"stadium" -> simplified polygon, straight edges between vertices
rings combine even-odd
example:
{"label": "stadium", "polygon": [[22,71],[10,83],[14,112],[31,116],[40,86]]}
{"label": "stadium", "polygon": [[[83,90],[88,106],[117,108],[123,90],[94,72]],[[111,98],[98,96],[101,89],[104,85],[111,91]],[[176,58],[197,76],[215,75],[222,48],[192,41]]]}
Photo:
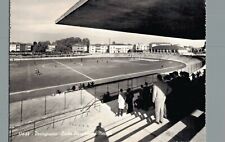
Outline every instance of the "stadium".
{"label": "stadium", "polygon": [[[187,51],[186,48],[175,45],[165,43],[160,46],[157,41],[153,44],[140,45],[134,51],[134,47],[138,45],[127,44],[89,44],[92,52],[88,52],[89,47],[84,44],[68,44],[68,41],[75,40],[75,38],[67,38],[56,42],[50,45],[50,42],[34,42],[34,44],[25,44],[18,48],[18,43],[13,43],[14,49],[10,54],[10,59],[9,63],[10,71],[9,84],[10,117],[9,137],[11,141],[21,142],[28,141],[46,142],[53,141],[63,142],[84,141],[125,141],[129,142],[144,141],[151,141],[155,142],[166,141],[204,141],[205,135],[205,53],[198,54]],[[141,2],[133,0],[131,5],[127,5],[128,1],[80,0],[61,16],[56,20],[56,24],[85,27],[143,34],[150,34],[180,38],[197,39],[202,39],[205,37],[204,26],[204,5],[202,1],[192,1],[184,2],[171,1],[171,4],[160,0],[154,4],[148,1]],[[163,114],[164,121],[157,124],[156,107],[153,103],[153,97],[154,85],[157,84],[159,73],[163,81],[172,89],[172,93],[169,93],[164,103]],[[118,107],[121,90],[124,91],[126,103],[123,116],[119,116],[119,112]],[[34,47],[47,46],[51,46],[48,53],[43,51],[42,49],[34,51]],[[129,104],[126,99],[132,94],[131,100],[132,112],[129,112]],[[54,50],[60,46],[62,47],[62,51],[53,53]],[[69,54],[65,49],[66,47],[71,49]],[[194,13],[184,12],[183,8]],[[106,10],[114,14],[105,14]],[[191,2],[191,7],[187,4]],[[27,49],[32,50],[27,53]],[[143,92],[147,89],[144,96]],[[183,6],[182,10],[179,5]],[[188,21],[183,16],[190,20]]]}

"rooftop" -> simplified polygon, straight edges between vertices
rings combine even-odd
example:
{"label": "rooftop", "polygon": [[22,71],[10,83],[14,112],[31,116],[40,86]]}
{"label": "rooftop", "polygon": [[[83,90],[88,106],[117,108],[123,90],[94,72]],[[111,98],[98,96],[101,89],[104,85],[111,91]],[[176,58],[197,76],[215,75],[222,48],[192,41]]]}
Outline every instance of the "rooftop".
{"label": "rooftop", "polygon": [[175,45],[168,46],[160,45],[161,46],[156,46],[152,47],[153,49],[164,50],[180,50],[185,49],[179,46]]}

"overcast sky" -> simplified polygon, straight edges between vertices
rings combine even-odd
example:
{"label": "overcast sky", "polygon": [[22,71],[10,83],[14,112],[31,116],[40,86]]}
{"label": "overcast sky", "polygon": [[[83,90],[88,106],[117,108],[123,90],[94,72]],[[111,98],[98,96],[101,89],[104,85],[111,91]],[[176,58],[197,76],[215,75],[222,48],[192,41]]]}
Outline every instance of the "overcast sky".
{"label": "overcast sky", "polygon": [[200,47],[204,45],[205,40],[193,40],[173,38],[157,36],[149,35],[145,35],[130,33],[119,32],[104,30],[77,27],[73,26],[59,25],[55,24],[55,20],[58,18],[77,2],[79,0],[11,0],[11,18],[10,16],[11,23],[10,42],[28,42],[32,43],[34,41],[44,41],[49,40],[52,42],[58,39],[70,37],[75,37],[86,38],[86,37],[90,39],[91,43],[108,43],[110,38],[110,42],[114,41],[118,43],[140,43],[161,42],[169,42],[173,44],[179,44],[182,46],[186,45],[191,46]]}

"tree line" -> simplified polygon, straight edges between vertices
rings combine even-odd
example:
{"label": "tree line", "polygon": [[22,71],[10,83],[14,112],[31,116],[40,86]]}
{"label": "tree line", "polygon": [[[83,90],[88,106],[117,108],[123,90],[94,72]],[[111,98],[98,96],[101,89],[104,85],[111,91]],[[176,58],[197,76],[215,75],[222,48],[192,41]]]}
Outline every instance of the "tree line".
{"label": "tree line", "polygon": [[[70,37],[68,38],[57,40],[54,42],[52,44],[56,46],[55,48],[55,52],[68,53],[72,51],[72,46],[77,44],[80,45],[89,47],[90,43],[90,40],[88,38],[84,38],[82,39],[78,37]],[[51,45],[51,42],[49,41],[41,41],[37,42],[35,40],[31,46],[32,53],[33,52],[46,52],[46,48],[47,49],[49,45]]]}

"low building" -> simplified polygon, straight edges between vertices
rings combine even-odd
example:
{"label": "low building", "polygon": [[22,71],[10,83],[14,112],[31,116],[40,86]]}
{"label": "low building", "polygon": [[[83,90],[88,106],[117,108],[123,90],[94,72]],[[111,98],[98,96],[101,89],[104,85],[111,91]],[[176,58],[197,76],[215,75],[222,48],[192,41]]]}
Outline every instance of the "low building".
{"label": "low building", "polygon": [[11,45],[15,47],[12,47],[16,49],[13,51],[21,52],[31,52],[31,44],[27,43],[16,43],[16,45]]}
{"label": "low building", "polygon": [[51,44],[49,45],[48,46],[46,50],[46,52],[51,52],[55,51],[56,45]]}
{"label": "low building", "polygon": [[9,51],[11,52],[15,52],[17,48],[17,44],[15,43],[10,43],[10,46]]}
{"label": "low building", "polygon": [[25,52],[31,52],[32,49],[31,48],[32,45],[30,44],[25,44]]}
{"label": "low building", "polygon": [[87,45],[77,44],[76,44],[72,46],[72,51],[75,52],[83,52],[81,53],[86,52],[87,52]]}
{"label": "low building", "polygon": [[135,44],[134,49],[137,51],[145,51],[149,50],[149,45],[145,44],[137,43],[139,44]]}
{"label": "low building", "polygon": [[150,42],[150,47],[159,46],[171,46],[173,44],[166,42],[152,42],[151,44]]}
{"label": "low building", "polygon": [[131,44],[111,44],[109,47],[109,53],[127,53],[133,49],[133,45]]}
{"label": "low building", "polygon": [[89,53],[93,53],[91,54],[96,53],[107,53],[109,48],[110,47],[106,44],[91,44],[89,47]]}
{"label": "low building", "polygon": [[164,45],[159,45],[161,46],[155,46],[151,48],[151,52],[162,53],[173,53],[184,54],[189,52],[184,48],[176,45],[166,45],[168,46]]}

